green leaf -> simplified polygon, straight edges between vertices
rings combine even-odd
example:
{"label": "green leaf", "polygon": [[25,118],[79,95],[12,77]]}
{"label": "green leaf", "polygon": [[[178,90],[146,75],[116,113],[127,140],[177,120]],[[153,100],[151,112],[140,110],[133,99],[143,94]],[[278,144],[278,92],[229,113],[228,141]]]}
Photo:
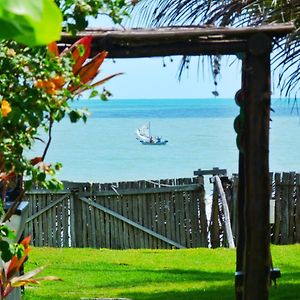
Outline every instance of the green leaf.
{"label": "green leaf", "polygon": [[37,177],[38,181],[44,181],[46,178],[46,174],[43,172],[42,172],[38,174]]}
{"label": "green leaf", "polygon": [[69,117],[72,123],[76,123],[80,118],[81,117],[79,113],[78,112],[73,110],[73,112],[72,110],[69,114]]}
{"label": "green leaf", "polygon": [[7,241],[2,241],[4,240],[0,241],[1,258],[2,258],[4,262],[8,262],[13,257],[13,253],[11,252],[10,245]]}
{"label": "green leaf", "polygon": [[14,231],[10,229],[7,225],[1,225],[0,228],[0,236],[1,234],[0,238],[5,237],[5,238],[14,239],[16,238]]}
{"label": "green leaf", "polygon": [[62,16],[60,11],[53,1],[54,0],[42,0],[38,1],[34,0],[1,0],[0,5],[0,38],[5,39],[13,39],[19,42],[30,46],[45,45],[60,38],[62,21]]}
{"label": "green leaf", "polygon": [[97,97],[95,96],[98,96],[99,92],[96,90],[92,90],[92,91],[89,96],[89,100],[91,98]]}

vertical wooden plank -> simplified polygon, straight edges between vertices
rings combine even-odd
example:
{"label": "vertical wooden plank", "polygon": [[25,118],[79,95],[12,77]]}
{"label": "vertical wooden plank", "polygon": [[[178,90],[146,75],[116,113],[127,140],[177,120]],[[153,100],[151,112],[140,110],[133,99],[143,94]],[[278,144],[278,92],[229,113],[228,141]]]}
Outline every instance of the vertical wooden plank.
{"label": "vertical wooden plank", "polygon": [[70,227],[70,231],[71,247],[76,247],[76,240],[75,223],[75,203],[74,205],[76,195],[73,191],[70,195]]}
{"label": "vertical wooden plank", "polygon": [[[173,208],[173,195],[171,192],[167,192],[169,193],[166,193],[165,202],[165,209],[166,221],[165,219],[166,225],[166,237],[172,240],[174,239],[174,236],[172,234],[173,217],[174,219],[173,213],[174,209]],[[167,185],[171,186],[172,185],[172,181],[170,179],[166,181],[167,183]],[[171,246],[170,247],[171,249]]]}
{"label": "vertical wooden plank", "polygon": [[80,200],[80,197],[79,199],[80,207],[81,207],[80,211],[81,217],[81,221],[82,239],[82,243],[81,243],[83,248],[88,247],[88,241],[87,234],[88,236],[87,229],[87,213],[86,215],[87,208],[87,204]]}
{"label": "vertical wooden plank", "polygon": [[[133,195],[132,196],[133,207],[132,215],[132,219],[133,221],[138,223],[138,199],[136,194],[135,194]],[[134,248],[141,248],[141,231],[136,228],[133,229],[135,238],[135,243]],[[137,182],[133,182],[133,188],[136,189],[138,188],[138,184]]]}
{"label": "vertical wooden plank", "polygon": [[296,174],[296,195],[295,212],[295,243],[300,243],[300,174]]}
{"label": "vertical wooden plank", "polygon": [[62,228],[61,225],[62,221],[61,220],[62,216],[61,211],[62,213],[62,206],[61,202],[56,205],[56,221],[57,225],[56,228],[55,243],[56,247],[61,247],[61,232]]}
{"label": "vertical wooden plank", "polygon": [[[43,222],[42,220],[43,230],[43,247],[48,246],[48,228],[47,223],[49,215],[47,210],[46,213],[45,211],[42,216]],[[43,207],[47,206],[49,202],[48,201],[48,197],[50,197],[50,194],[46,194],[44,197],[43,204],[44,205]]]}
{"label": "vertical wooden plank", "polygon": [[[124,222],[121,222],[121,227],[123,238],[123,249],[128,249],[129,247],[129,234],[128,236],[129,231],[128,224]],[[124,195],[123,194],[120,198],[120,207],[121,215],[128,218],[128,197]],[[119,187],[121,190],[125,190],[127,186],[126,187],[126,183],[122,182],[119,183]]]}
{"label": "vertical wooden plank", "polygon": [[[107,241],[109,241],[109,247],[110,249],[114,249],[114,228],[113,224],[114,220],[114,217],[108,214],[107,213],[106,219],[107,217],[107,233],[106,231],[107,237]],[[105,207],[111,209],[112,201],[112,197],[110,196],[106,196],[105,199]],[[106,186],[106,190],[108,189]]]}
{"label": "vertical wooden plank", "polygon": [[181,227],[180,222],[180,192],[174,192],[174,200],[173,198],[174,204],[174,223],[173,225],[175,233],[175,241],[180,244],[181,243],[180,228]]}
{"label": "vertical wooden plank", "polygon": [[294,203],[295,185],[295,173],[293,172],[292,171],[289,175],[288,195],[288,242],[289,244],[293,244],[295,239],[294,235],[295,217],[295,207]]}
{"label": "vertical wooden plank", "polygon": [[[33,230],[33,221],[29,221],[31,222],[28,222],[26,228],[27,226],[27,233],[25,230],[25,236],[29,235],[33,235],[34,231]],[[33,213],[33,202],[32,197],[31,195],[28,199],[29,204],[28,213],[28,217],[32,215]]]}
{"label": "vertical wooden plank", "polygon": [[282,219],[281,226],[281,231],[280,229],[281,235],[281,244],[288,244],[288,234],[289,226],[288,222],[289,218],[288,204],[289,186],[289,173],[283,173],[282,176],[282,183],[283,187],[281,203],[281,221]]}
{"label": "vertical wooden plank", "polygon": [[[145,194],[143,198],[144,205],[143,206],[143,223],[145,227],[150,229],[151,230],[152,230],[151,217],[151,195],[149,194]],[[153,237],[152,236],[147,234],[146,236],[145,247],[148,248],[152,248],[153,241]],[[151,184],[150,182],[144,181],[143,183],[143,187],[146,191],[148,189]]]}
{"label": "vertical wooden plank", "polygon": [[[170,238],[174,241],[176,241],[176,223],[175,216],[176,212],[175,207],[175,192],[173,191],[169,193],[169,206],[170,224],[169,222]],[[175,187],[175,179],[169,179],[168,184],[173,187]]]}
{"label": "vertical wooden plank", "polygon": [[[100,246],[101,248],[105,248],[106,246],[106,232],[105,227],[106,229],[106,223],[105,225],[106,219],[105,221],[106,216],[104,212],[99,210],[99,215],[100,221],[99,219],[100,233]],[[105,206],[105,204],[104,197],[102,197],[98,196],[97,199],[98,200],[97,202],[103,206]]]}
{"label": "vertical wooden plank", "polygon": [[[94,211],[94,215],[95,237],[95,248],[100,248],[100,221],[99,214],[100,216],[99,209],[95,208]],[[91,192],[92,198],[95,203],[98,203],[98,200],[96,195],[95,195],[99,189],[99,184],[97,183],[93,183],[91,186]]]}
{"label": "vertical wooden plank", "polygon": [[[90,247],[96,248],[97,247],[96,238],[97,231],[96,230],[96,215],[95,211],[97,210],[94,206],[90,206],[91,219],[90,228],[91,239],[91,243]],[[94,199],[93,200],[94,202]]]}
{"label": "vertical wooden plank", "polygon": [[[109,214],[105,214],[105,239],[106,243],[105,244],[105,248],[111,248],[111,232],[110,228],[111,219]],[[109,197],[106,196],[104,199],[104,206],[107,207],[109,206],[109,201],[110,201]]]}
{"label": "vertical wooden plank", "polygon": [[[119,228],[119,224],[118,220],[114,217],[112,217],[111,220],[111,247],[114,249],[118,249],[119,247],[120,241]],[[117,211],[117,205],[118,197],[117,192],[115,195],[110,197],[110,206],[109,208],[113,211]],[[110,183],[109,188],[111,190],[115,190],[117,186],[117,185],[115,182],[111,184]]]}
{"label": "vertical wooden plank", "polygon": [[[151,227],[154,232],[158,232],[157,214],[156,204],[157,196],[155,193],[153,193],[150,195],[151,207]],[[153,238],[152,241],[152,246],[150,246],[154,249],[157,249],[158,247],[158,242],[157,238]],[[155,186],[154,184],[153,186]]]}
{"label": "vertical wooden plank", "polygon": [[[187,245],[186,230],[185,225],[184,200],[184,192],[180,192],[178,195],[178,207],[179,207],[178,211],[180,223],[180,235],[181,241],[180,239],[180,244],[185,247],[189,247]],[[178,179],[177,182],[180,185],[184,184],[183,183],[183,179]]]}
{"label": "vertical wooden plank", "polygon": [[200,218],[201,234],[201,242],[200,246],[203,247],[208,247],[208,224],[206,212],[205,194],[204,189],[199,192],[199,210],[200,214],[198,217]]}
{"label": "vertical wooden plank", "polygon": [[[113,219],[115,219],[115,223],[114,223],[116,228],[115,229],[115,245],[116,249],[120,249],[122,248],[123,238],[122,231],[120,227],[121,223],[122,223],[119,219],[115,218]],[[118,213],[119,213],[119,197],[117,194],[114,198],[114,211]]]}
{"label": "vertical wooden plank", "polygon": [[211,248],[215,248],[220,247],[220,236],[219,217],[219,199],[218,190],[216,184],[217,183],[214,183],[213,188],[213,193],[212,204],[210,222],[209,228]]}
{"label": "vertical wooden plank", "polygon": [[192,240],[192,246],[193,248],[200,247],[200,227],[198,213],[199,215],[198,200],[198,192],[191,192],[190,194],[191,198],[190,202],[191,214],[191,220]]}
{"label": "vertical wooden plank", "polygon": [[194,229],[193,230],[193,247],[201,247],[201,229],[202,231],[201,224],[201,219],[203,216],[201,215],[200,202],[200,198],[203,191],[203,178],[199,177],[194,177],[193,179],[193,183],[202,185],[199,190],[195,191],[191,194],[192,196],[192,225]]}
{"label": "vertical wooden plank", "polygon": [[[136,243],[135,241],[137,237],[136,236],[136,232],[133,227],[129,225],[129,247],[132,248],[136,248]],[[134,202],[135,203],[134,197],[133,195],[129,195],[128,198],[128,218],[133,221]],[[133,182],[128,182],[128,189],[134,188],[133,187]]]}
{"label": "vertical wooden plank", "polygon": [[[117,224],[118,228],[117,233],[118,233],[117,246],[118,249],[124,249],[124,237],[123,226],[123,222],[121,220],[117,220]],[[116,212],[122,215],[121,197],[119,196],[117,196],[116,199]]]}
{"label": "vertical wooden plank", "polygon": [[[185,195],[184,198],[185,199],[184,203],[184,207],[186,224],[186,233],[188,244],[187,242],[187,247],[190,248],[192,247],[192,238],[191,231],[192,233],[191,222],[191,217],[190,196],[190,192],[185,192],[184,195]],[[186,178],[184,182],[184,184],[190,184],[191,182],[190,178]]]}
{"label": "vertical wooden plank", "polygon": [[[163,218],[162,223],[162,228],[163,236],[167,237],[168,233],[168,227],[167,229],[168,221],[168,213],[169,209],[168,200],[168,193],[166,192],[162,192],[161,195],[161,200],[162,218]],[[161,182],[161,186],[164,187],[168,185],[168,180],[165,179],[160,181]],[[169,249],[170,247],[170,245],[164,242],[163,243],[163,248],[165,249]]]}
{"label": "vertical wooden plank", "polygon": [[82,222],[83,214],[82,208],[83,204],[78,193],[75,193],[76,197],[75,196],[74,201],[75,221],[75,233],[76,247],[82,248],[83,246],[84,248],[84,239],[86,238],[84,234],[85,226],[83,226],[83,220]]}
{"label": "vertical wooden plank", "polygon": [[[38,221],[38,230],[39,242],[39,246],[43,246],[43,217],[44,216],[40,215],[37,217]],[[44,207],[43,204],[44,197],[43,195],[39,195],[39,210],[43,208]]]}
{"label": "vertical wooden plank", "polygon": [[280,235],[282,219],[281,208],[282,205],[281,200],[282,189],[281,178],[281,174],[279,173],[275,173],[274,179],[275,181],[275,215],[274,234],[274,242],[275,244],[279,244],[280,242]]}
{"label": "vertical wooden plank", "polygon": [[[144,197],[142,194],[138,194],[137,196],[136,194],[137,200],[137,216],[138,220],[137,222],[142,225],[144,225],[143,214]],[[147,234],[141,231],[140,232],[140,247],[138,248],[146,248],[145,246],[146,244]],[[137,184],[137,188],[141,191],[143,188],[143,181],[138,181]]]}
{"label": "vertical wooden plank", "polygon": [[[120,225],[121,221],[119,219],[115,218],[114,219],[114,224],[115,228],[114,232],[115,236],[115,249],[121,249],[122,231],[120,231]],[[113,210],[118,213],[119,213],[119,208],[118,210],[119,202],[119,197],[116,193],[116,195],[113,199]]]}
{"label": "vertical wooden plank", "polygon": [[[54,222],[53,217],[52,211],[53,213],[53,209],[49,209],[48,211],[47,218],[48,218],[46,223],[47,229],[47,246],[50,247],[53,245],[53,226]],[[47,203],[50,204],[53,202],[53,194],[49,194],[48,201]]]}
{"label": "vertical wooden plank", "polygon": [[[147,204],[147,199],[146,201],[147,195],[145,194],[140,194],[140,204],[141,206],[139,210],[140,218],[140,224],[143,226],[147,227],[147,217],[145,213]],[[149,236],[147,233],[143,232],[143,242],[142,247],[146,249],[149,248]],[[139,187],[142,193],[143,192],[146,190],[146,183],[143,179],[142,181],[140,181]]]}
{"label": "vertical wooden plank", "polygon": [[[36,246],[40,246],[39,241],[39,235],[38,224],[38,220],[36,217],[33,221],[34,233],[34,245]],[[38,196],[35,194],[33,198],[34,207],[32,208],[34,208],[33,213],[34,215],[37,212],[38,208]]]}
{"label": "vertical wooden plank", "polygon": [[[158,233],[164,236],[165,234],[164,214],[164,195],[161,193],[157,193],[156,209],[157,211],[157,229]],[[161,248],[165,248],[165,243],[160,240],[158,242],[158,247]],[[160,182],[161,185],[162,181],[162,179]]]}

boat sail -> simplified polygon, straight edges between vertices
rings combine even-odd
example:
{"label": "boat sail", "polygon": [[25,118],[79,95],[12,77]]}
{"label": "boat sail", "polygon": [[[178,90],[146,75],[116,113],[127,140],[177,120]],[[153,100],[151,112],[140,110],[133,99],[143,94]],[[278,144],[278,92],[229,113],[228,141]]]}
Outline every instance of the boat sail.
{"label": "boat sail", "polygon": [[153,136],[151,135],[150,126],[150,122],[147,122],[147,123],[143,125],[136,130],[137,140],[138,140],[144,145],[164,145],[169,141],[165,140],[162,140],[162,138],[158,136]]}

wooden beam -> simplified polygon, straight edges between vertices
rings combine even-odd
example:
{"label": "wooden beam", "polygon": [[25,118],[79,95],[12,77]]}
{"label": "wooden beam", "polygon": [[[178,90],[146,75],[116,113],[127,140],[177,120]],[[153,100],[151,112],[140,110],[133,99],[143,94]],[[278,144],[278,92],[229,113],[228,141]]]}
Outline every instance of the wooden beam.
{"label": "wooden beam", "polygon": [[[158,57],[182,55],[192,56],[207,55],[222,55],[237,54],[246,50],[246,44],[244,40],[231,41],[227,40],[212,40],[208,41],[204,40],[188,40],[184,41],[156,40],[148,41],[142,40],[136,41],[132,41],[128,38],[124,37],[124,40],[115,40],[109,37],[104,38],[94,38],[90,56],[96,55],[100,51],[104,50],[108,51],[108,58],[131,58],[154,57]],[[72,44],[76,40],[70,37],[63,40],[68,44]],[[65,45],[61,45],[60,48],[65,48]]]}
{"label": "wooden beam", "polygon": [[[110,190],[97,191],[97,190],[93,191],[92,195],[95,196],[109,196],[136,195],[142,195],[146,194],[165,193],[180,192],[191,191],[198,191],[202,190],[202,192],[204,188],[202,184],[189,184],[185,185],[171,186],[167,186],[152,188],[138,189],[140,188],[124,189],[114,188]],[[92,194],[89,192],[79,192],[80,197],[81,196],[88,196]]]}
{"label": "wooden beam", "polygon": [[198,176],[207,175],[227,175],[227,169],[220,169],[217,167],[214,168],[209,170],[205,170],[199,169],[196,171],[194,171],[194,175]]}
{"label": "wooden beam", "polygon": [[270,106],[270,61],[271,41],[269,37],[263,34],[258,33],[249,39],[249,51],[247,51],[245,59],[245,106],[245,143],[244,156],[245,178],[245,240],[244,263],[244,291],[243,300],[249,300],[258,299],[263,300],[267,300],[270,281],[270,236],[269,213],[269,132]]}
{"label": "wooden beam", "polygon": [[[227,38],[225,37],[243,38],[251,36],[256,33],[263,33],[272,36],[282,36],[292,32],[295,28],[294,23],[285,23],[281,24],[277,24],[251,27],[240,27],[236,28],[232,27],[197,26],[176,26],[168,27],[146,28],[131,28],[127,29],[105,28],[89,28],[82,32],[77,33],[77,37],[88,35],[92,35],[96,38],[103,38],[108,37],[112,39],[119,39],[123,40],[125,37],[131,40],[138,40],[142,39],[146,40],[161,39],[187,39],[202,37],[207,38],[216,37]],[[62,40],[67,37],[70,37],[70,34],[64,33],[62,35]]]}
{"label": "wooden beam", "polygon": [[101,50],[105,50],[109,52],[108,57],[115,58],[131,58],[161,56],[180,55],[218,55],[235,54],[246,51],[247,41],[248,35],[258,32],[262,32],[271,36],[281,36],[292,31],[294,28],[292,24],[277,25],[256,27],[237,28],[213,27],[175,27],[142,29],[128,29],[124,30],[108,29],[89,29],[83,32],[79,32],[76,37],[70,35],[66,33],[62,34],[61,45],[62,49],[67,44],[72,44],[81,37],[88,35],[93,35],[93,42],[91,55],[94,55]]}

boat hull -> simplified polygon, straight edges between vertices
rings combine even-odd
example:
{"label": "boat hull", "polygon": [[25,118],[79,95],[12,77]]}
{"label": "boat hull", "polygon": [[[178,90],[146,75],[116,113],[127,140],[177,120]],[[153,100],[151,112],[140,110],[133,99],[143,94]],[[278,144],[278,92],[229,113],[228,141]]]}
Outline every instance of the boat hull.
{"label": "boat hull", "polygon": [[158,142],[153,142],[141,141],[140,139],[140,143],[144,145],[165,145],[169,142],[166,140]]}

